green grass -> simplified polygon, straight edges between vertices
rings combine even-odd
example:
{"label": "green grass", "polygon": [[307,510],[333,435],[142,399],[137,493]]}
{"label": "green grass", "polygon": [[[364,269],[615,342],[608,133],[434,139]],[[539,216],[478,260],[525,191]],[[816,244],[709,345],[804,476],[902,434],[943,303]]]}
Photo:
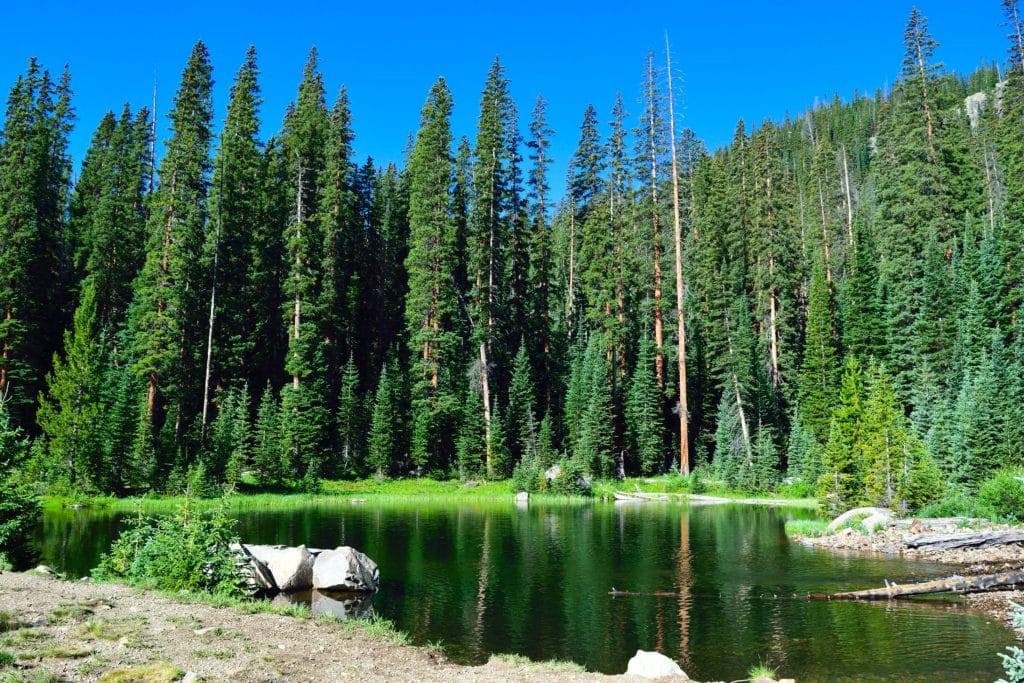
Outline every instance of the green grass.
{"label": "green grass", "polygon": [[755,680],[761,678],[766,678],[775,680],[778,671],[764,664],[758,664],[750,669],[748,673],[748,678],[751,680]]}
{"label": "green grass", "polygon": [[108,672],[99,677],[99,683],[170,683],[180,678],[184,672],[170,663],[158,663],[149,665],[116,670]]}
{"label": "green grass", "polygon": [[508,664],[530,668],[542,669],[547,671],[565,673],[585,673],[586,669],[583,666],[571,661],[561,660],[553,660],[535,661],[521,655],[515,654],[495,654],[493,657]]}
{"label": "green grass", "polygon": [[0,668],[4,668],[9,667],[14,665],[16,659],[14,654],[8,651],[4,650],[0,650]]}
{"label": "green grass", "polygon": [[[428,478],[378,479],[323,481],[319,494],[287,493],[238,493],[227,499],[230,510],[269,508],[292,508],[313,505],[352,505],[354,500],[380,504],[419,501],[465,503],[510,503],[516,494],[510,481],[483,481],[436,480]],[[692,479],[675,475],[663,475],[654,477],[595,481],[591,497],[543,493],[531,493],[531,501],[545,505],[577,505],[604,499],[611,500],[615,490],[655,493],[688,493],[692,486]],[[89,498],[50,496],[45,499],[44,507],[49,510],[58,510],[71,506],[80,506],[108,509],[112,511],[169,512],[180,506],[185,499],[181,496],[148,496],[120,499],[107,496]],[[739,499],[753,497],[747,493],[713,487],[700,492],[705,495]],[[220,498],[192,499],[191,504],[195,509],[212,508],[220,503]],[[785,504],[797,507],[816,507],[815,499],[789,499]]]}
{"label": "green grass", "polygon": [[823,520],[813,519],[811,520],[788,520],[785,525],[785,533],[790,536],[798,535],[808,537],[819,537],[827,534],[828,521]]}

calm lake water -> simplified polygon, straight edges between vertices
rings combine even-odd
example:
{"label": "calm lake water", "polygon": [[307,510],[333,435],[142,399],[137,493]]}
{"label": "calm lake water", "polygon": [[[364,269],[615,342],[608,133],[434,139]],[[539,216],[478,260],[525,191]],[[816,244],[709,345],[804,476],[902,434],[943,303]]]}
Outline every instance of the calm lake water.
{"label": "calm lake water", "polygon": [[[691,507],[674,504],[514,506],[510,504],[376,503],[357,505],[346,503],[242,511],[238,514],[240,535],[246,542],[296,544],[327,548],[348,544],[364,551],[381,566],[381,589],[373,598],[373,610],[409,633],[416,644],[441,642],[453,661],[481,664],[493,653],[516,653],[535,659],[570,659],[594,671],[621,674],[637,649],[658,650],[679,661],[686,673],[699,680],[736,680],[761,661],[800,681],[992,681],[1003,673],[997,653],[1014,642],[1006,628],[953,602],[935,600],[876,604],[805,600],[805,594],[882,586],[884,581],[916,580],[954,573],[942,565],[814,550],[788,541],[783,529],[786,519],[813,516],[807,511],[734,505]],[[38,540],[43,562],[74,575],[86,575],[117,534],[121,515],[107,511],[71,510],[47,513]],[[665,596],[610,597],[609,589],[669,593]]]}

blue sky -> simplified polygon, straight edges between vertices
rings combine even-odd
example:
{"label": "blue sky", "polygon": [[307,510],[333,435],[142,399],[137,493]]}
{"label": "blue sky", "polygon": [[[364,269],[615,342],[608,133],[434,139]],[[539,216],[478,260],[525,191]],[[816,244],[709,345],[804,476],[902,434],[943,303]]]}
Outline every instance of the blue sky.
{"label": "blue sky", "polygon": [[[495,55],[502,57],[525,131],[535,96],[542,93],[549,103],[549,122],[556,132],[553,148],[557,192],[576,142],[584,108],[592,102],[606,123],[617,92],[621,92],[629,112],[639,116],[643,62],[650,48],[663,60],[665,30],[671,34],[674,64],[681,79],[680,118],[713,148],[727,143],[740,116],[749,124],[798,112],[836,92],[846,99],[855,91],[872,93],[897,79],[902,55],[902,32],[912,4],[889,0],[863,0],[859,3],[795,2],[664,2],[620,4],[523,1],[499,3],[453,2],[228,2],[183,0],[171,3],[105,2],[18,3],[4,9],[4,28],[0,29],[0,87],[5,93],[33,54],[52,72],[70,64],[78,119],[71,146],[77,167],[100,116],[129,100],[134,109],[151,103],[154,75],[158,82],[159,132],[166,138],[166,114],[193,42],[204,39],[212,54],[218,126],[226,108],[228,89],[250,43],[256,45],[262,75],[264,136],[277,132],[287,103],[293,99],[309,47],[317,45],[330,102],[345,83],[353,108],[357,154],[381,161],[400,161],[409,134],[415,132],[421,107],[431,83],[443,74],[455,97],[454,129],[473,138],[483,80]],[[980,64],[1005,61],[1006,44],[1000,0],[923,0],[919,5],[940,45],[937,56],[948,68],[967,73]]]}

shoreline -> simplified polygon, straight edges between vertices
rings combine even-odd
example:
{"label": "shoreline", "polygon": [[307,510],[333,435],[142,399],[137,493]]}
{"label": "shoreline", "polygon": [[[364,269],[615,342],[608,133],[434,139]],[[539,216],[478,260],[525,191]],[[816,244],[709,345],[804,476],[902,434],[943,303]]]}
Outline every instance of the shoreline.
{"label": "shoreline", "polygon": [[[907,541],[914,536],[915,532],[890,526],[873,534],[864,534],[848,528],[834,534],[814,537],[795,534],[790,535],[791,540],[807,546],[826,549],[835,552],[850,552],[901,557],[909,559],[950,565],[962,569],[965,575],[982,575],[1024,568],[1024,544],[1015,544],[995,547],[951,550],[930,550],[907,547]],[[1024,604],[1024,589],[1011,590],[1000,590],[963,594],[964,602],[972,608],[985,612],[1005,625],[1018,640],[1024,641],[1024,632],[1015,630],[1011,621],[1012,603]],[[945,530],[952,534],[970,534],[978,529],[953,527]],[[985,525],[985,530],[1019,528],[1006,525],[991,525]]]}
{"label": "shoreline", "polygon": [[407,645],[403,636],[380,622],[346,622],[308,615],[289,615],[288,610],[253,611],[231,606],[216,606],[216,597],[168,595],[115,583],[75,582],[33,573],[1,572],[0,583],[0,652],[8,652],[14,660],[13,670],[0,665],[0,671],[18,671],[31,681],[45,672],[61,681],[94,681],[107,674],[114,678],[116,671],[141,672],[145,666],[152,670],[150,681],[177,680],[192,674],[191,680],[235,680],[239,681],[316,680],[518,681],[629,681],[630,677],[586,672],[572,663],[531,662],[520,657],[492,655],[485,665],[469,666],[451,663],[438,648]]}

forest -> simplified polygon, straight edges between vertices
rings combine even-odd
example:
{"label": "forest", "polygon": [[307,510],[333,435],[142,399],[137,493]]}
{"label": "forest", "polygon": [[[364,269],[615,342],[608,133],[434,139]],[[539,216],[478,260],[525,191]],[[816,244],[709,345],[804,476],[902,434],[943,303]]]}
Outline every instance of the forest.
{"label": "forest", "polygon": [[513,479],[524,490],[544,486],[544,470],[559,463],[570,480],[672,473],[758,493],[789,486],[841,510],[863,502],[914,510],[953,491],[969,493],[1004,468],[1024,466],[1024,28],[1016,0],[1005,0],[1009,61],[964,75],[944,70],[924,15],[913,9],[905,28],[902,73],[891,89],[833,100],[781,121],[737,122],[732,144],[711,152],[692,130],[676,126],[670,54],[637,59],[643,111],[630,117],[620,94],[610,112],[584,111],[562,198],[552,196],[546,101],[539,96],[525,124],[511,94],[512,82],[497,58],[485,76],[476,132],[461,136],[451,129],[452,96],[442,77],[430,89],[402,166],[355,158],[355,134],[346,89],[329,99],[313,48],[277,134],[263,140],[258,55],[251,47],[233,79],[226,119],[217,127],[212,103],[212,66],[204,43],[194,45],[176,92],[162,158],[155,158],[155,119],[147,108],[111,111],[99,122],[74,183],[67,141],[75,119],[71,77],[53,75],[32,58],[9,92],[0,141],[0,461],[17,464],[16,478],[50,490],[126,494],[245,482],[259,490],[316,490],[323,478],[408,477]]}

